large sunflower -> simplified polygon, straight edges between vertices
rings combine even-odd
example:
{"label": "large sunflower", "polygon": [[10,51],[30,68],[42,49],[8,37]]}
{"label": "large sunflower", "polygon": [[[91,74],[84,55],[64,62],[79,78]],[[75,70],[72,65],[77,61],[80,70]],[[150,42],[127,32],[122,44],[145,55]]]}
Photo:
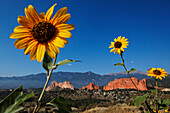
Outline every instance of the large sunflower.
{"label": "large sunflower", "polygon": [[45,15],[45,13],[40,13],[40,16],[38,13],[35,8],[31,5],[28,6],[28,8],[25,8],[25,13],[26,17],[24,16],[18,16],[18,23],[22,26],[18,26],[14,28],[14,34],[13,32],[10,36],[10,38],[15,39],[17,39],[14,44],[16,48],[21,49],[25,49],[24,52],[25,55],[28,55],[30,52],[30,59],[33,60],[37,59],[38,62],[41,62],[44,56],[45,51],[47,51],[48,55],[52,58],[54,58],[57,56],[55,55],[59,53],[59,47],[62,48],[66,46],[64,45],[68,43],[68,42],[66,38],[70,38],[72,35],[69,31],[73,30],[74,29],[74,25],[72,24],[66,24],[66,23],[70,18],[71,15],[70,14],[66,14],[67,12],[67,7],[64,7],[59,10],[58,11],[54,16],[51,20],[51,18],[54,8],[57,5],[55,4],[50,8],[49,8]]}
{"label": "large sunflower", "polygon": [[156,77],[157,80],[159,78],[161,81],[163,76],[165,78],[166,75],[167,77],[167,73],[164,69],[160,68],[155,69],[157,68],[152,68],[147,71],[149,73],[147,75],[152,77],[152,76]]}
{"label": "large sunflower", "polygon": [[114,41],[116,42],[111,42],[111,46],[110,44],[109,48],[114,48],[109,51],[111,52],[115,52],[113,53],[117,52],[119,54],[120,54],[125,51],[123,48],[127,48],[128,44],[129,43],[125,37],[120,38],[122,37],[120,36],[116,39],[115,37]]}

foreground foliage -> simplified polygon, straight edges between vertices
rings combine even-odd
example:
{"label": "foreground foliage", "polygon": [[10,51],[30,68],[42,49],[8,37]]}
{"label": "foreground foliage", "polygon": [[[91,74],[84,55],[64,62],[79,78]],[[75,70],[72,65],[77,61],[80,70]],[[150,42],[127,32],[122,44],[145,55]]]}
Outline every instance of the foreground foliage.
{"label": "foreground foliage", "polygon": [[32,97],[34,97],[34,93],[33,92],[29,94],[27,94],[23,93],[23,90],[21,85],[20,87],[15,90],[11,93],[5,98],[0,102],[0,113],[15,113],[19,111],[24,109],[24,107],[20,106],[24,101]]}

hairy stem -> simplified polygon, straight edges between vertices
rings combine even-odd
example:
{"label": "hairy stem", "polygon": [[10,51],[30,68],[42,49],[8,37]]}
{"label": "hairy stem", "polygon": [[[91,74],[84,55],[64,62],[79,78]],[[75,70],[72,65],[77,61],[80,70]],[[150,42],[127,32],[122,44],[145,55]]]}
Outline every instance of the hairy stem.
{"label": "hairy stem", "polygon": [[158,113],[158,99],[157,101],[158,97],[158,82],[156,78],[156,113]]}
{"label": "hairy stem", "polygon": [[[43,89],[39,98],[37,104],[34,109],[33,113],[36,113],[37,108],[39,104],[40,103],[46,88],[47,88],[47,86],[49,82],[51,76],[54,69],[52,66],[52,69],[49,71],[51,72],[47,71],[47,79]],[[57,57],[57,54],[55,60],[54,58],[53,67],[55,65]],[[55,66],[55,68],[56,68],[56,67]]]}
{"label": "hairy stem", "polygon": [[[139,90],[135,84],[132,80],[128,70],[127,69],[125,65],[122,52],[121,52],[120,56],[121,56],[123,66],[131,81],[137,90],[140,96],[141,94],[139,91]],[[150,113],[153,113],[152,109],[151,109],[146,100],[145,101],[145,105],[146,103],[148,110],[149,108]]]}
{"label": "hairy stem", "polygon": [[123,66],[129,77],[131,81],[137,90],[139,94],[140,94],[140,93],[137,87],[131,78],[131,77],[128,70],[127,69],[125,65],[122,53],[120,54],[121,56]]}

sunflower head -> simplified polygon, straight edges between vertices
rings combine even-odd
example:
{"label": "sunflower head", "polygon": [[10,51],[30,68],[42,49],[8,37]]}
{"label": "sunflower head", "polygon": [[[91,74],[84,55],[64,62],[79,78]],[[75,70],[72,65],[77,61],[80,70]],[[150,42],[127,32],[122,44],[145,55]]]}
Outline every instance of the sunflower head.
{"label": "sunflower head", "polygon": [[168,113],[170,110],[170,109],[165,109],[165,112]]}
{"label": "sunflower head", "polygon": [[59,48],[63,48],[68,42],[66,38],[69,38],[73,35],[69,32],[74,29],[74,25],[72,24],[66,24],[66,23],[70,18],[71,15],[67,13],[67,7],[64,7],[57,11],[53,18],[51,18],[53,13],[54,7],[57,5],[55,4],[45,13],[40,13],[40,15],[32,5],[29,5],[28,8],[25,8],[25,15],[27,16],[18,16],[18,22],[20,26],[15,27],[14,31],[10,36],[10,38],[15,39],[17,39],[14,44],[16,48],[20,49],[24,49],[24,54],[26,55],[30,54],[30,59],[33,60],[37,59],[38,62],[41,62],[44,56],[45,52],[46,51],[51,58],[55,58],[57,56],[55,55],[59,53]]}
{"label": "sunflower head", "polygon": [[164,69],[160,68],[155,69],[157,68],[150,68],[147,72],[149,73],[146,75],[153,77],[151,76],[156,77],[157,80],[159,78],[161,81],[163,76],[165,78],[166,75],[167,77],[167,73]]}
{"label": "sunflower head", "polygon": [[[153,109],[153,112],[156,113],[156,110]],[[159,111],[158,109],[158,113],[161,113],[160,109]]]}
{"label": "sunflower head", "polygon": [[113,53],[118,52],[116,53],[120,54],[125,51],[124,48],[127,48],[128,44],[129,43],[125,37],[120,38],[122,37],[120,36],[116,39],[115,37],[114,42],[111,42],[111,45],[108,47],[113,49],[110,50],[110,52],[115,52]]}

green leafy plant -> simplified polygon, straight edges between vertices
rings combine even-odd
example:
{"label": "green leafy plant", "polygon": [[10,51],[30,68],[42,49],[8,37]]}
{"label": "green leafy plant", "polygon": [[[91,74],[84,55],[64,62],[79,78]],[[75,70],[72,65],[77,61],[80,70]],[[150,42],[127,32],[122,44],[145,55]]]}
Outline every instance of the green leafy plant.
{"label": "green leafy plant", "polygon": [[23,90],[21,85],[20,87],[16,89],[5,98],[0,102],[0,113],[15,113],[19,111],[24,109],[24,107],[20,106],[24,101],[30,98],[34,97],[34,93],[33,92],[29,94],[27,94],[23,93]]}
{"label": "green leafy plant", "polygon": [[47,103],[47,105],[51,105],[56,107],[57,108],[58,108],[60,113],[68,113],[72,112],[72,110],[70,106],[69,106],[67,102],[63,97],[59,96],[58,96],[52,100],[51,101]]}

